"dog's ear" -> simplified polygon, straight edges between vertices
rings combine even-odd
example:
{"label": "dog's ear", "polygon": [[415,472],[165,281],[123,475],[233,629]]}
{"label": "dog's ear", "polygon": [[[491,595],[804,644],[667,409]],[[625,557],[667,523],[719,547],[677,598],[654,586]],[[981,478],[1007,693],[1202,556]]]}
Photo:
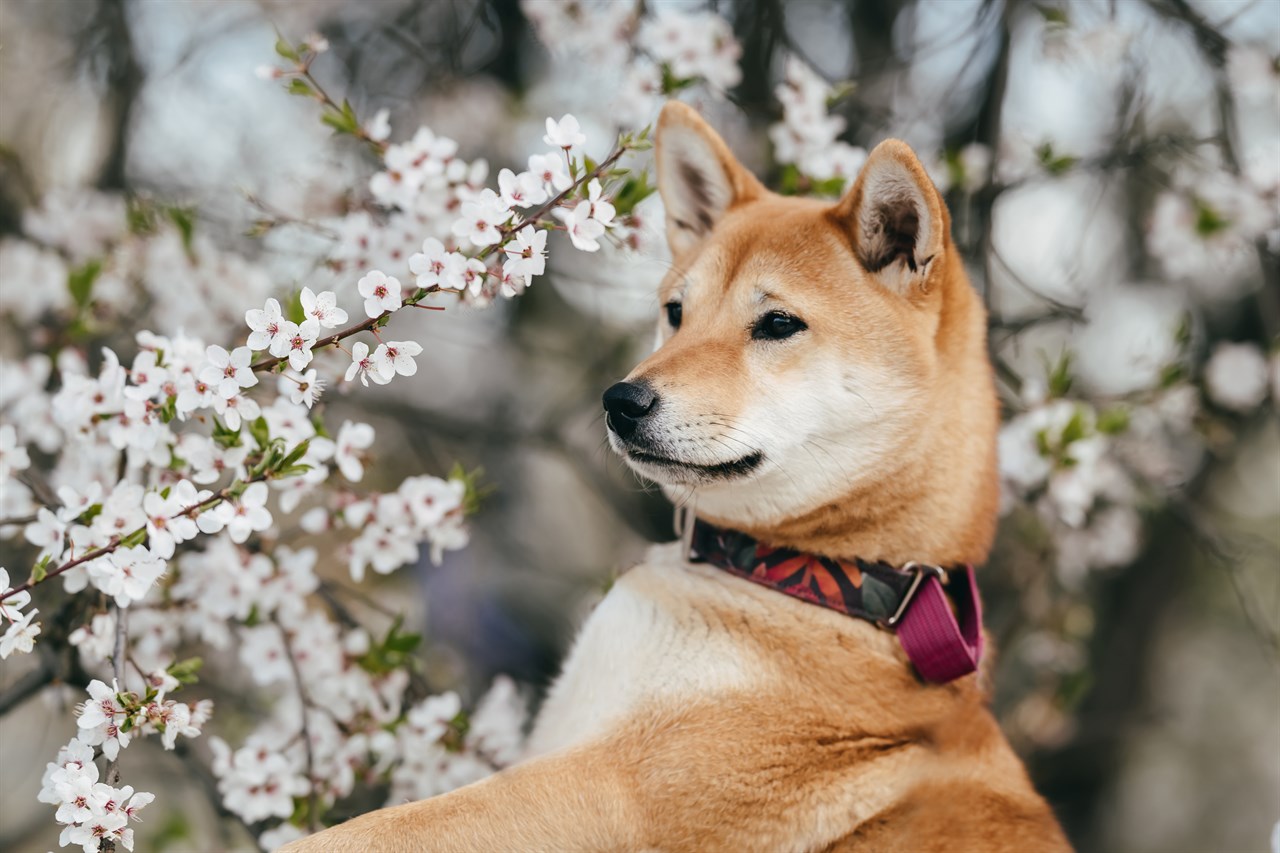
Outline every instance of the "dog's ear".
{"label": "dog's ear", "polygon": [[673,100],[664,106],[658,121],[655,148],[657,187],[665,207],[667,237],[673,256],[677,257],[700,242],[731,207],[759,197],[766,191],[757,179],[738,162],[719,135],[688,105]]}
{"label": "dog's ear", "polygon": [[880,283],[893,291],[906,295],[914,289],[927,289],[932,261],[943,253],[949,222],[941,196],[911,148],[902,141],[891,139],[879,144],[869,156],[851,189],[830,212],[834,222],[850,236],[854,252],[862,266]]}

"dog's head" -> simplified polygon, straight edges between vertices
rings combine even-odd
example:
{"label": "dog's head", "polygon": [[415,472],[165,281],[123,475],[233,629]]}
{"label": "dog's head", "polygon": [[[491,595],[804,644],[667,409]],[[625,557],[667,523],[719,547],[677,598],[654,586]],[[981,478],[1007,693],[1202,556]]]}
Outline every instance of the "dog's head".
{"label": "dog's head", "polygon": [[901,141],[885,141],[874,150],[847,196],[833,204],[770,193],[734,157],[720,137],[688,106],[672,102],[661,112],[656,139],[658,188],[664,203],[673,267],[660,286],[658,349],[604,395],[610,443],[634,470],[661,485],[674,500],[695,499],[698,512],[726,523],[755,526],[805,513],[895,471],[912,447],[938,390],[940,356],[936,333],[943,316],[947,279],[964,275],[949,236],[949,220],[942,199],[911,149]]}

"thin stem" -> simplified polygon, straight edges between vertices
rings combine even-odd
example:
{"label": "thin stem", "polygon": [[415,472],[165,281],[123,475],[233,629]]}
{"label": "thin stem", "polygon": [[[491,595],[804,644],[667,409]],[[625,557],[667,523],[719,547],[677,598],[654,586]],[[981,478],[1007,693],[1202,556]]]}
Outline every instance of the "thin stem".
{"label": "thin stem", "polygon": [[[76,567],[114,552],[123,540],[136,535],[146,529],[144,525],[125,536],[114,536],[105,545],[87,552],[80,557],[63,564],[49,571],[39,580],[30,580],[0,595],[0,603],[19,593],[30,589],[52,578],[62,574]],[[181,510],[169,518],[174,519],[185,516],[194,516],[209,506],[227,498],[232,490],[232,486],[228,486],[199,502]],[[245,481],[245,485],[266,479],[260,475]]]}
{"label": "thin stem", "polygon": [[[517,222],[499,226],[500,239],[495,243],[485,247],[476,255],[476,259],[483,260],[507,242],[515,232],[529,225],[535,225],[553,209],[579,189],[606,172],[629,150],[630,146],[619,142],[608,157],[564,190]],[[318,340],[312,347],[313,351],[329,346],[338,345],[340,341],[364,331],[375,330],[394,312],[384,311],[376,317],[369,318]],[[286,360],[287,356],[272,357],[261,360],[251,365],[253,371],[269,370]],[[420,289],[404,304],[415,306],[425,296],[435,292],[454,292],[438,286]],[[424,306],[431,310],[444,310],[436,307]]]}
{"label": "thin stem", "polygon": [[278,619],[274,619],[281,636],[298,691],[301,708],[301,734],[305,751],[306,771],[308,782],[308,829],[312,834],[319,830],[318,798],[314,768],[314,757],[307,716],[311,705],[297,661],[292,650],[288,633]]}
{"label": "thin stem", "polygon": [[[112,658],[113,676],[118,690],[124,689],[124,685],[127,639],[128,608],[115,605],[115,638]],[[118,784],[120,777],[117,758],[110,761],[107,770],[107,784],[114,786]]]}

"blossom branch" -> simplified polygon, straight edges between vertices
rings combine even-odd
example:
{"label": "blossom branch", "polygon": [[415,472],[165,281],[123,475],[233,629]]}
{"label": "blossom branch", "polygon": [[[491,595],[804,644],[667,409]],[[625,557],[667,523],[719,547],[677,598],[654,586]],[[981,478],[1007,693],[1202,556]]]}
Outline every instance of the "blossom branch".
{"label": "blossom branch", "polygon": [[[116,685],[122,688],[124,683],[127,640],[128,607],[123,607],[115,605],[115,633],[112,660],[113,673]],[[117,785],[120,777],[117,758],[111,760],[108,765],[107,774],[107,783],[113,786]],[[104,845],[112,842],[104,841]]]}
{"label": "blossom branch", "polygon": [[[519,230],[530,225],[536,226],[544,221],[550,212],[591,182],[607,173],[625,153],[633,148],[633,143],[620,138],[609,155],[592,170],[587,171],[568,187],[515,223],[508,223],[498,227],[500,238],[496,243],[486,246],[474,256],[478,260],[483,260],[501,248]],[[395,311],[387,310],[376,316],[368,318],[316,341],[311,347],[312,351],[331,346],[337,346],[342,341],[364,331],[374,331],[384,325]],[[456,292],[439,286],[419,288],[403,305],[443,311],[439,306],[419,306],[419,302],[428,295],[438,292]],[[250,369],[256,372],[270,370],[288,360],[288,354],[264,358],[250,365]]]}
{"label": "blossom branch", "polygon": [[[79,566],[115,552],[124,541],[139,536],[147,530],[144,525],[125,536],[113,536],[106,545],[101,546],[46,572],[42,577],[33,577],[24,583],[0,594],[0,602],[19,594]],[[175,519],[185,516],[193,517],[205,509],[228,497],[240,486],[267,479],[266,473],[251,478],[242,483],[229,486],[190,506],[184,508],[169,517]]]}
{"label": "blossom branch", "polygon": [[299,665],[293,651],[288,633],[278,619],[272,619],[280,632],[281,638],[295,683],[298,692],[301,712],[301,734],[305,751],[306,773],[308,784],[308,803],[307,818],[309,831],[313,833],[319,830],[318,799],[314,767],[314,755],[308,720],[308,713],[311,703]]}

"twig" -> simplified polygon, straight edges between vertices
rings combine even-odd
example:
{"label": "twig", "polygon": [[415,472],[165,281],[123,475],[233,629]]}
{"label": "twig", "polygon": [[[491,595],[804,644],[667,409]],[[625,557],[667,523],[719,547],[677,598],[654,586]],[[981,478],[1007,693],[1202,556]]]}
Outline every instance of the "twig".
{"label": "twig", "polygon": [[[608,157],[564,190],[530,213],[522,217],[519,222],[502,225],[498,229],[500,237],[497,242],[483,248],[474,258],[483,260],[508,241],[513,234],[528,225],[537,225],[548,213],[572,194],[606,172],[629,150],[631,146],[618,142]],[[341,341],[363,331],[372,330],[384,323],[393,312],[385,311],[375,317],[369,318],[318,340],[312,347],[312,351],[337,344]],[[437,292],[458,292],[435,286],[427,288],[421,288],[405,302],[405,306],[417,306],[418,302],[429,294]],[[288,355],[267,357],[251,365],[253,371],[269,370],[288,359]]]}
{"label": "twig", "polygon": [[[124,685],[127,639],[128,607],[115,606],[115,634],[112,661],[113,675],[118,690],[124,690]],[[118,784],[120,776],[118,766],[118,753],[117,758],[110,761],[107,770],[107,784],[114,786]]]}
{"label": "twig", "polygon": [[[123,540],[136,535],[145,530],[144,526],[124,536],[113,536],[106,545],[102,546],[51,570],[38,580],[30,580],[0,595],[0,602],[19,593],[30,589],[71,569],[114,552]],[[228,497],[233,487],[229,486],[199,502],[181,510],[169,517],[174,519],[184,516],[193,516],[209,506]],[[245,480],[245,485],[266,479],[261,475]]]}
{"label": "twig", "polygon": [[310,736],[308,720],[308,711],[311,705],[297,661],[292,650],[288,633],[276,617],[272,619],[279,630],[295,681],[301,706],[301,735],[305,750],[306,771],[308,782],[308,829],[312,834],[319,830],[318,793],[316,789],[313,748]]}

